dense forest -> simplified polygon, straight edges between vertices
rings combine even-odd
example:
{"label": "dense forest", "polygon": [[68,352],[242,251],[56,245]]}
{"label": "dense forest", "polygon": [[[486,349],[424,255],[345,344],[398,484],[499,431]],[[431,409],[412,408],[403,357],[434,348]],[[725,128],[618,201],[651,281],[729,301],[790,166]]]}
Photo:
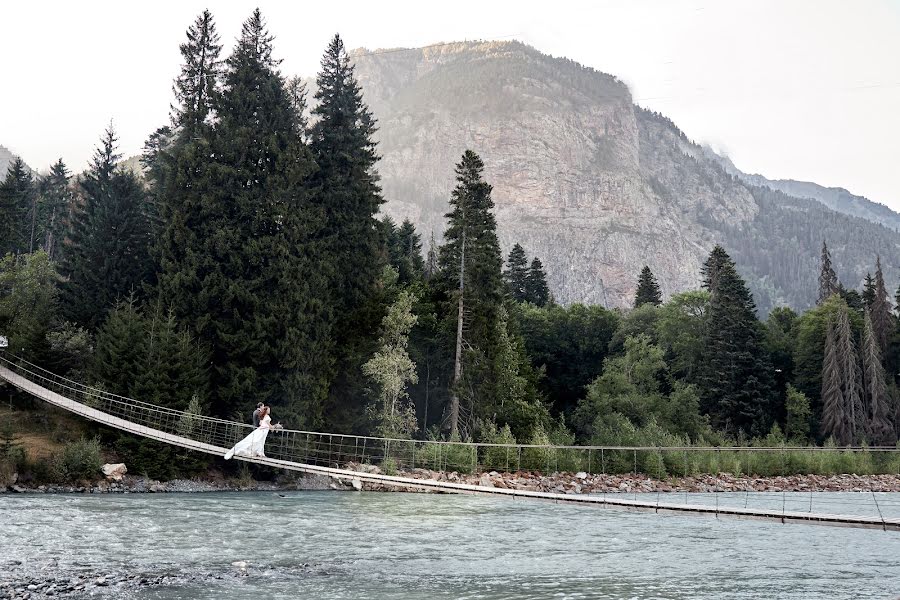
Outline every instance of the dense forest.
{"label": "dense forest", "polygon": [[[638,287],[633,308],[623,311],[553,301],[542,262],[518,244],[503,258],[484,164],[476,152],[466,151],[455,166],[456,186],[448,190],[445,234],[426,243],[410,222],[381,217],[375,120],[365,104],[343,41],[336,35],[324,52],[314,97],[308,100],[302,81],[284,76],[259,10],[252,13],[227,59],[211,14],[205,11],[187,30],[181,71],[175,79],[171,119],[148,137],[142,158],[144,179],[121,166],[113,126],[102,134],[88,171],[74,178],[61,159],[43,176],[33,175],[20,160],[14,161],[0,187],[0,333],[9,336],[9,352],[91,385],[163,406],[244,421],[261,400],[286,427],[388,436],[533,443],[584,443],[618,445],[728,444],[763,439],[802,444],[895,445],[900,431],[900,323],[890,293],[897,282],[885,282],[879,257],[871,256],[871,273],[861,291],[842,284],[825,243],[817,266],[788,255],[776,268],[790,270],[797,285],[817,289],[819,304],[802,314],[776,306],[761,323],[751,289],[724,247],[713,247],[703,268],[703,287],[664,299],[649,266],[634,274]],[[178,461],[153,442],[107,432],[106,439],[135,470],[165,478],[176,465],[203,469],[203,459]],[[808,233],[799,220],[770,223],[771,239],[741,239],[734,258],[753,257],[753,247]],[[759,191],[759,202],[785,202],[778,192]],[[845,245],[836,216],[833,238]]]}

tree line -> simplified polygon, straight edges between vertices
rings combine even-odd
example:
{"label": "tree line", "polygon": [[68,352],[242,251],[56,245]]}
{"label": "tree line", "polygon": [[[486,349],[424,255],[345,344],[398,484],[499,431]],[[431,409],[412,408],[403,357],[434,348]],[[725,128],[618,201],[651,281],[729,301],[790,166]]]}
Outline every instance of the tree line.
{"label": "tree line", "polygon": [[[142,155],[143,179],[122,166],[112,126],[102,136],[87,172],[74,178],[60,159],[45,177],[35,177],[17,160],[0,186],[0,223],[4,257],[0,266],[0,329],[9,335],[11,351],[92,385],[171,408],[243,420],[259,400],[289,427],[389,436],[534,443],[660,444],[719,444],[773,436],[804,443],[893,444],[897,440],[900,336],[878,258],[870,281],[860,293],[839,284],[823,247],[819,305],[803,314],[777,307],[760,323],[752,294],[725,249],[716,245],[703,267],[703,289],[676,294],[665,302],[649,265],[641,269],[632,310],[554,303],[541,261],[516,243],[504,261],[498,239],[491,192],[480,157],[469,149],[455,166],[456,186],[448,192],[447,228],[440,243],[431,235],[427,248],[412,223],[380,216],[375,119],[366,106],[342,39],[335,35],[324,52],[312,102],[299,79],[283,76],[261,13],[249,16],[230,55],[225,59],[211,12],[203,12],[187,30],[170,121],[149,136]],[[172,475],[173,464],[201,468],[203,463],[147,441],[109,433],[125,460],[155,476]]]}

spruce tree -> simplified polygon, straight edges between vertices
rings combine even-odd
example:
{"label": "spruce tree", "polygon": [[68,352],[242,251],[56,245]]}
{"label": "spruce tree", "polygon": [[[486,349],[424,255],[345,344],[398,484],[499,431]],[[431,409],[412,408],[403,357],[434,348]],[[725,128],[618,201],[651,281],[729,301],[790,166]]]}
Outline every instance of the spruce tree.
{"label": "spruce tree", "polygon": [[[439,269],[438,260],[438,248],[435,239],[434,232],[432,231],[430,239],[429,246],[424,268],[424,272],[426,280],[429,280],[437,274]],[[898,289],[898,294],[900,294],[900,289]]]}
{"label": "spruce tree", "polygon": [[32,176],[22,160],[17,156],[10,166],[5,178],[0,185],[0,257],[10,252],[15,254],[31,252],[33,248],[33,231],[36,217],[35,210],[35,188]]}
{"label": "spruce tree", "polygon": [[634,302],[634,308],[637,308],[645,304],[649,304],[655,306],[659,306],[662,304],[660,288],[656,279],[652,273],[649,267],[645,265],[640,274]]}
{"label": "spruce tree", "polygon": [[506,269],[503,274],[511,296],[517,302],[523,302],[527,300],[526,282],[528,275],[528,263],[526,254],[524,249],[520,244],[516,243],[511,250],[506,263]]}
{"label": "spruce tree", "polygon": [[424,261],[422,255],[422,250],[421,237],[416,231],[414,224],[408,219],[404,219],[397,231],[398,240],[402,255],[408,263],[412,275],[419,278],[424,272]]}
{"label": "spruce tree", "polygon": [[870,309],[873,332],[880,351],[880,356],[886,356],[889,344],[895,325],[895,321],[892,314],[892,309],[883,276],[880,257],[876,257],[874,296]]}
{"label": "spruce tree", "polygon": [[133,291],[140,290],[152,272],[149,248],[151,242],[149,222],[146,212],[146,197],[143,187],[133,173],[117,169],[116,137],[111,125],[106,131],[95,153],[89,170],[79,182],[83,204],[74,212],[69,236],[71,242],[66,251],[63,271],[67,279],[63,291],[68,318],[83,326],[96,327],[119,298],[123,298]]}
{"label": "spruce tree", "polygon": [[710,283],[710,301],[704,347],[704,363],[701,378],[701,389],[704,408],[710,415],[714,424],[719,427],[730,425],[736,429],[755,435],[768,433],[773,417],[772,367],[763,349],[762,330],[756,316],[755,303],[745,283],[737,273],[734,264],[722,248],[717,246],[707,263],[714,266],[707,278]]}
{"label": "spruce tree", "polygon": [[444,235],[445,243],[440,249],[439,260],[446,287],[451,293],[455,310],[450,311],[449,322],[456,331],[456,344],[453,379],[448,419],[452,438],[459,434],[460,399],[463,389],[464,365],[463,347],[468,347],[483,354],[490,354],[495,344],[496,324],[504,293],[501,269],[502,263],[491,196],[492,187],[483,180],[483,163],[476,153],[467,149],[456,167],[457,183],[450,200],[451,210],[447,215],[449,222]]}
{"label": "spruce tree", "polygon": [[373,137],[376,130],[374,119],[362,99],[362,93],[341,37],[334,35],[321,61],[321,70],[317,77],[316,105],[312,112],[316,120],[310,131],[311,145],[318,169],[315,174],[316,198],[324,211],[325,223],[321,233],[331,263],[328,272],[331,276],[332,301],[338,320],[337,327],[339,337],[344,340],[372,334],[378,321],[361,323],[382,268],[377,259],[380,244],[375,215],[383,201],[375,167],[378,158]]}
{"label": "spruce tree", "polygon": [[823,240],[819,281],[819,288],[817,304],[821,304],[832,295],[839,292],[839,283],[836,275],[832,267],[830,255],[825,241]]}
{"label": "spruce tree", "polygon": [[212,15],[209,10],[204,10],[195,20],[186,32],[187,40],[179,46],[183,61],[181,73],[176,79],[173,88],[177,105],[171,107],[171,116],[174,126],[180,130],[180,135],[189,139],[197,135],[201,128],[213,114],[222,67],[220,53],[222,48]]}
{"label": "spruce tree", "polygon": [[541,307],[546,306],[550,300],[550,293],[542,263],[537,257],[534,257],[529,268],[525,283],[526,301]]}
{"label": "spruce tree", "polygon": [[45,221],[43,247],[52,260],[60,260],[70,213],[72,209],[73,196],[69,186],[70,174],[65,164],[60,158],[52,167],[48,175],[41,183],[41,190],[42,202],[45,212]]}
{"label": "spruce tree", "polygon": [[734,264],[722,246],[716,244],[710,255],[701,267],[702,287],[711,292],[717,285],[718,276],[721,270],[729,265],[733,268]]}
{"label": "spruce tree", "polygon": [[892,419],[890,401],[886,384],[880,349],[874,329],[870,312],[866,310],[862,352],[866,402],[865,410],[866,434],[869,442],[876,445],[893,445],[896,441]]}
{"label": "spruce tree", "polygon": [[866,309],[870,309],[875,299],[875,283],[871,273],[866,273],[862,296],[862,300]]}
{"label": "spruce tree", "polygon": [[321,426],[324,396],[331,375],[330,309],[324,277],[328,271],[321,263],[325,255],[315,241],[322,223],[321,212],[311,201],[308,185],[314,162],[298,130],[293,101],[272,55],[272,40],[257,9],[243,25],[242,34],[227,64],[222,91],[214,106],[217,120],[195,140],[187,140],[173,155],[171,211],[163,237],[160,291],[162,298],[173,305],[180,321],[193,324],[196,334],[211,351],[211,411],[223,416],[261,400],[274,405],[286,420],[298,426]]}

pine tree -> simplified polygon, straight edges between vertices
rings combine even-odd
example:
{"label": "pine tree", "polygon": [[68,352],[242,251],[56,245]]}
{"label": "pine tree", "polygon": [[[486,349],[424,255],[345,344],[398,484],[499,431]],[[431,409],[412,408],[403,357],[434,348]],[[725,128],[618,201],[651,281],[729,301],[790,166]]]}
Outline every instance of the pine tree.
{"label": "pine tree", "polygon": [[821,256],[821,264],[819,280],[819,291],[817,304],[821,304],[832,295],[839,292],[839,283],[836,275],[832,267],[830,255],[825,241],[823,241]]}
{"label": "pine tree", "polygon": [[421,239],[411,221],[405,219],[400,227],[396,227],[393,220],[387,215],[380,221],[388,251],[389,263],[398,273],[398,284],[405,285],[422,278],[425,268],[421,253]]}
{"label": "pine tree", "polygon": [[534,257],[529,268],[525,283],[526,301],[541,307],[546,306],[550,300],[550,293],[542,263],[537,257]]}
{"label": "pine tree", "polygon": [[707,279],[710,283],[710,302],[704,348],[704,364],[701,376],[701,388],[703,404],[716,426],[723,427],[730,423],[734,428],[756,435],[768,433],[773,417],[772,369],[762,345],[762,329],[756,317],[755,303],[745,283],[737,273],[730,258],[718,245],[706,264],[712,266],[708,271]]}
{"label": "pine tree", "polygon": [[227,415],[246,404],[262,401],[275,405],[286,422],[309,427],[321,425],[326,391],[332,373],[331,308],[327,294],[325,255],[316,241],[323,219],[307,188],[314,161],[297,128],[294,101],[272,55],[271,39],[258,9],[244,24],[241,37],[228,61],[222,91],[214,105],[217,120],[198,139],[186,141],[173,155],[171,210],[161,246],[162,272],[159,285],[161,297],[175,308],[179,321],[192,324],[197,337],[211,349],[211,407],[214,414]]}
{"label": "pine tree", "polygon": [[374,119],[362,99],[362,93],[341,37],[334,35],[321,61],[321,70],[317,77],[316,107],[312,111],[316,120],[310,131],[312,151],[319,168],[315,175],[318,201],[324,210],[325,224],[322,233],[331,262],[330,269],[334,308],[339,320],[337,327],[342,340],[368,334],[378,323],[360,323],[360,318],[372,296],[373,289],[381,272],[381,264],[375,259],[379,254],[379,240],[376,218],[382,199],[375,165],[378,159],[373,138],[376,129]]}
{"label": "pine tree", "polygon": [[[438,260],[438,250],[433,231],[432,231],[430,239],[428,252],[424,268],[424,272],[426,280],[429,280],[437,274],[439,269]],[[898,289],[898,294],[900,294],[900,289]]]}
{"label": "pine tree", "polygon": [[0,185],[0,257],[10,252],[14,254],[32,252],[34,241],[33,231],[36,216],[35,211],[35,192],[33,178],[21,158],[17,157],[10,166],[5,178]]}
{"label": "pine tree", "polygon": [[503,274],[512,298],[517,302],[523,302],[527,300],[526,282],[528,275],[528,263],[526,254],[524,249],[520,244],[516,243],[511,250],[507,260],[507,267]]}
{"label": "pine tree", "polygon": [[864,335],[862,353],[864,374],[866,403],[865,412],[866,431],[869,442],[876,445],[893,445],[896,441],[890,411],[890,401],[886,384],[880,349],[874,329],[870,312],[866,311],[865,316]]}
{"label": "pine tree", "polygon": [[208,10],[204,10],[186,32],[187,41],[180,45],[180,50],[183,60],[182,69],[173,86],[177,106],[171,106],[171,116],[173,125],[180,130],[181,135],[189,139],[198,134],[202,126],[206,124],[213,114],[222,67],[220,53],[222,48],[212,15]]}
{"label": "pine tree", "polygon": [[482,179],[484,164],[475,152],[467,150],[456,167],[457,185],[450,198],[451,211],[447,215],[449,223],[444,235],[445,243],[440,249],[439,261],[447,289],[451,290],[456,309],[450,318],[456,333],[455,363],[449,412],[450,437],[456,437],[459,433],[460,396],[463,390],[464,364],[463,347],[469,347],[488,354],[493,345],[499,308],[503,300],[504,288],[501,271],[502,263],[491,196],[492,187]]}
{"label": "pine tree", "polygon": [[51,168],[49,175],[41,183],[41,190],[42,202],[45,212],[45,221],[43,247],[52,260],[59,260],[62,254],[61,250],[63,245],[73,202],[73,195],[69,187],[70,174],[65,164],[60,158]]}
{"label": "pine tree", "polygon": [[419,276],[424,272],[424,261],[422,255],[422,251],[421,236],[417,233],[414,224],[408,219],[405,218],[398,230],[398,235],[399,245],[403,252],[403,256],[408,260],[411,266],[412,272]]}
{"label": "pine tree", "polygon": [[69,318],[79,324],[91,327],[97,326],[119,298],[123,298],[135,290],[140,290],[152,271],[149,248],[151,242],[149,224],[146,212],[146,197],[143,187],[133,174],[115,168],[120,156],[116,152],[116,137],[111,125],[106,131],[94,155],[90,168],[80,182],[83,204],[74,212],[69,245],[66,250],[63,272],[67,279],[63,289],[66,309]]}
{"label": "pine tree", "polygon": [[866,309],[870,309],[875,299],[875,283],[870,273],[866,273],[862,296],[862,300]]}
{"label": "pine tree", "polygon": [[870,309],[873,332],[880,351],[880,356],[886,356],[889,344],[896,323],[892,314],[892,309],[883,276],[880,257],[876,257],[876,264],[874,296]]}
{"label": "pine tree", "polygon": [[729,266],[734,267],[734,264],[722,246],[717,244],[712,250],[710,255],[701,267],[702,287],[711,292],[717,285],[718,276],[721,270]]}
{"label": "pine tree", "polygon": [[645,265],[640,274],[633,308],[637,308],[645,304],[649,304],[655,306],[659,306],[662,304],[660,288],[656,279],[652,273],[649,267]]}

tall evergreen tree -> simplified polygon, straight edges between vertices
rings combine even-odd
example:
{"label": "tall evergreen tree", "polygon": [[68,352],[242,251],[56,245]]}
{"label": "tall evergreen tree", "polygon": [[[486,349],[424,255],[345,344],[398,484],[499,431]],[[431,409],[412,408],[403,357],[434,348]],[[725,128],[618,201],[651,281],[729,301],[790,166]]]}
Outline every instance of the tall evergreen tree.
{"label": "tall evergreen tree", "polygon": [[67,279],[63,290],[66,310],[70,319],[81,325],[94,327],[99,324],[118,299],[140,289],[152,271],[149,251],[150,233],[144,189],[133,173],[117,169],[116,136],[111,126],[106,131],[94,155],[90,168],[80,181],[80,189],[83,203],[73,215],[69,246],[66,250],[63,272]]}
{"label": "tall evergreen tree", "polygon": [[[432,231],[430,239],[429,246],[424,268],[425,276],[426,279],[430,279],[436,275],[437,275],[439,269],[438,258],[438,247],[434,236],[434,232]],[[900,289],[898,289],[898,294],[900,294]]]}
{"label": "tall evergreen tree", "polygon": [[[843,426],[840,442],[855,444],[861,441],[866,431],[866,421],[863,386],[859,355],[850,323],[848,307],[842,304],[837,314],[837,319],[835,324],[834,339],[838,360],[839,378],[843,408],[842,413],[847,422]],[[835,420],[826,414],[823,406],[823,422],[830,423]],[[842,434],[849,433],[849,439]]]}
{"label": "tall evergreen tree", "polygon": [[731,427],[756,435],[767,434],[772,422],[773,400],[771,365],[763,349],[762,330],[756,316],[755,303],[745,283],[737,273],[734,264],[722,248],[717,246],[706,263],[714,267],[709,269],[707,279],[710,283],[710,301],[704,347],[704,364],[701,376],[702,401],[714,424],[722,428],[730,423]]}
{"label": "tall evergreen tree", "polygon": [[501,271],[502,263],[491,196],[492,187],[482,179],[484,164],[475,152],[467,150],[456,167],[457,183],[450,200],[451,210],[447,215],[449,223],[444,235],[445,243],[441,246],[439,259],[446,286],[451,291],[456,310],[451,312],[450,320],[456,332],[455,364],[451,400],[448,415],[451,437],[459,435],[460,397],[463,392],[464,368],[463,347],[473,348],[477,352],[490,353],[495,335],[499,308],[502,302],[504,288]]}
{"label": "tall evergreen tree", "polygon": [[397,228],[390,216],[385,216],[381,222],[388,251],[389,263],[398,272],[398,284],[405,285],[419,279],[423,276],[425,267],[421,252],[421,238],[416,232],[414,225],[407,219]]}
{"label": "tall evergreen tree", "polygon": [[218,88],[219,79],[223,68],[220,56],[222,48],[212,15],[209,10],[204,10],[195,20],[186,32],[187,40],[179,46],[183,61],[181,73],[174,82],[173,89],[177,105],[171,107],[171,116],[174,126],[180,129],[182,135],[188,138],[194,137],[213,114]]}
{"label": "tall evergreen tree", "polygon": [[822,366],[822,388],[821,393],[823,405],[821,425],[823,435],[833,437],[836,443],[843,446],[852,444],[854,437],[853,419],[844,397],[843,379],[836,332],[838,325],[829,317],[826,333],[824,358]]}
{"label": "tall evergreen tree", "polygon": [[823,241],[821,256],[821,263],[819,281],[819,291],[817,304],[821,304],[832,295],[839,292],[839,283],[836,275],[832,267],[830,255],[825,241]]}
{"label": "tall evergreen tree", "polygon": [[874,296],[870,309],[873,333],[878,344],[881,357],[885,356],[888,351],[888,347],[895,325],[895,321],[892,314],[892,309],[883,276],[880,257],[876,257],[876,264]]}
{"label": "tall evergreen tree", "polygon": [[551,295],[546,280],[546,276],[541,261],[536,257],[534,257],[529,268],[525,283],[526,301],[541,307],[546,306],[550,301]]}
{"label": "tall evergreen tree", "polygon": [[516,243],[511,250],[506,263],[506,269],[503,274],[512,298],[517,302],[523,302],[527,300],[527,291],[528,263],[526,254],[524,249],[520,244]]}
{"label": "tall evergreen tree", "polygon": [[876,445],[891,445],[895,443],[896,439],[892,422],[891,405],[886,384],[880,349],[874,329],[870,312],[866,310],[862,353],[866,403],[865,410],[866,434],[869,442]]}
{"label": "tall evergreen tree", "polygon": [[866,309],[871,309],[871,306],[875,299],[875,283],[871,273],[866,273],[865,280],[863,288],[862,297],[863,302]]}
{"label": "tall evergreen tree", "polygon": [[661,293],[658,283],[651,271],[649,267],[645,265],[640,274],[634,304],[635,308],[647,304],[658,306],[662,304]]}
{"label": "tall evergreen tree", "polygon": [[51,168],[50,172],[41,183],[41,193],[45,216],[44,238],[42,242],[44,249],[52,260],[59,260],[73,203],[73,195],[69,187],[70,174],[65,164],[60,158]]}
{"label": "tall evergreen tree", "polygon": [[321,61],[321,70],[317,77],[316,107],[312,111],[316,119],[311,129],[311,147],[319,168],[315,175],[318,201],[324,209],[325,223],[322,233],[331,262],[330,269],[334,308],[339,320],[338,330],[343,338],[370,334],[378,323],[359,323],[361,314],[365,310],[381,271],[381,265],[373,258],[379,255],[379,239],[375,215],[383,201],[375,167],[378,158],[373,137],[376,130],[374,119],[362,99],[362,93],[341,37],[334,35]]}
{"label": "tall evergreen tree", "polygon": [[211,349],[212,409],[218,414],[228,414],[248,402],[263,401],[276,405],[282,416],[300,426],[321,425],[324,395],[331,372],[330,320],[321,250],[314,240],[323,221],[306,188],[314,164],[298,130],[293,101],[272,55],[272,40],[257,9],[244,24],[241,36],[227,63],[223,91],[215,105],[217,119],[210,132],[188,142],[176,153],[172,181],[176,196],[164,236],[160,290],[164,298],[172,302],[181,319],[194,324],[197,334]]}
{"label": "tall evergreen tree", "polygon": [[3,181],[0,185],[0,256],[10,252],[15,254],[33,251],[33,231],[36,217],[35,210],[35,185],[31,174],[20,157],[16,157],[10,166]]}
{"label": "tall evergreen tree", "polygon": [[723,247],[717,244],[712,250],[710,255],[701,267],[702,287],[711,292],[717,285],[718,275],[722,269],[729,266],[734,267],[734,263],[726,252]]}

